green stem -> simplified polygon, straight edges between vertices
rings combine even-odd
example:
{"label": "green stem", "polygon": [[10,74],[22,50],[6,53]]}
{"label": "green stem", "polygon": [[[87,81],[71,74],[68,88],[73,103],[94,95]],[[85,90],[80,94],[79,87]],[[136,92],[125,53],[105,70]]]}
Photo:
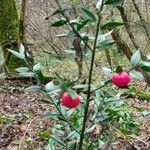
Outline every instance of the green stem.
{"label": "green stem", "polygon": [[72,125],[65,116],[64,116],[59,108],[56,103],[54,103],[52,98],[51,97],[47,95],[49,99],[53,102],[53,104],[57,110],[63,118],[71,128],[79,134],[80,134],[78,130],[72,126]]}
{"label": "green stem", "polygon": [[61,11],[61,13],[68,23],[70,27],[71,27],[73,31],[76,35],[77,36],[84,42],[85,45],[86,43],[87,48],[89,48],[92,52],[93,50],[82,37],[79,33],[74,27],[71,23],[69,19],[69,17],[68,19],[64,13],[59,1],[57,0],[55,0],[58,6]]}
{"label": "green stem", "polygon": [[106,81],[103,85],[102,85],[90,92],[93,93],[100,89],[104,87],[108,84],[111,83],[111,80]]}
{"label": "green stem", "polygon": [[98,19],[96,30],[95,40],[93,48],[92,55],[90,70],[89,74],[88,89],[86,104],[84,115],[83,124],[80,137],[79,146],[79,150],[82,150],[83,142],[85,134],[84,135],[86,123],[88,114],[89,107],[91,94],[91,89],[92,77],[94,62],[95,58],[96,46],[98,37],[100,24],[101,17],[99,14]]}

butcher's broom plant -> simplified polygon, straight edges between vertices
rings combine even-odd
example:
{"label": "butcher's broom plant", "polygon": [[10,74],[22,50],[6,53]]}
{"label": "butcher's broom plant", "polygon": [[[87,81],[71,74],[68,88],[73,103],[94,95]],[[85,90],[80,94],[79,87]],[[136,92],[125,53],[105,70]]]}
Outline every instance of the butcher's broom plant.
{"label": "butcher's broom plant", "polygon": [[[102,69],[106,79],[100,81],[95,85],[92,79],[96,52],[101,50],[110,49],[115,44],[111,37],[112,30],[104,34],[103,29],[108,27],[113,29],[117,26],[122,25],[122,23],[111,22],[111,23],[102,24],[103,7],[104,8],[106,4],[114,5],[114,1],[108,0],[107,4],[103,0],[99,0],[95,6],[95,10],[91,10],[84,7],[79,8],[81,15],[74,19],[70,14],[71,8],[63,7],[58,0],[55,0],[59,8],[51,15],[58,19],[53,22],[52,27],[60,28],[69,27],[67,32],[57,35],[62,38],[66,37],[74,41],[72,49],[79,55],[76,55],[76,59],[79,69],[79,77],[73,80],[67,79],[56,72],[54,80],[49,82],[42,72],[44,68],[39,62],[32,67],[26,59],[26,53],[23,45],[21,43],[19,52],[8,50],[21,59],[25,61],[28,67],[22,67],[16,69],[20,76],[37,78],[38,83],[25,89],[28,92],[41,92],[45,98],[43,101],[54,108],[52,112],[44,112],[44,115],[55,122],[51,134],[46,131],[39,133],[39,136],[47,140],[48,143],[46,147],[47,150],[63,149],[70,150],[97,150],[105,146],[111,148],[116,141],[118,137],[131,144],[131,138],[133,134],[137,134],[139,129],[139,124],[133,119],[133,115],[130,112],[131,107],[127,101],[123,99],[122,94],[125,89],[129,90],[132,83],[132,78],[144,78],[140,72],[135,71],[135,68],[140,65],[143,69],[150,68],[149,62],[141,62],[141,57],[139,49],[135,52],[131,59],[131,66],[128,70],[124,70],[120,65],[116,66],[111,69],[104,66]],[[89,70],[89,74],[87,78],[87,83],[82,82],[82,57],[86,58],[88,52],[91,56],[86,63]],[[86,29],[91,27],[96,30],[92,33],[86,32]],[[122,5],[123,0],[115,1],[115,5]]]}

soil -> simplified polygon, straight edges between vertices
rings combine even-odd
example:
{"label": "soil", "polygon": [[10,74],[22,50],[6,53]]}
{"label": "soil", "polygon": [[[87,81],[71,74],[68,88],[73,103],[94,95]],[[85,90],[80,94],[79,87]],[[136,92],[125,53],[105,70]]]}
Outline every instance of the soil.
{"label": "soil", "polygon": [[[54,109],[48,104],[43,103],[44,98],[38,93],[31,94],[24,92],[24,88],[29,86],[35,84],[35,81],[19,80],[0,80],[0,150],[43,150],[46,143],[46,141],[39,136],[40,132],[48,131],[50,134],[54,121],[50,120],[43,116],[44,112],[52,111],[50,110]],[[119,150],[124,150],[122,149],[131,150],[135,149],[140,150],[150,150],[150,113],[149,115],[150,106],[149,102],[145,101],[138,100],[137,98],[128,98],[131,103],[135,106],[139,106],[142,107],[143,111],[142,115],[139,113],[132,111],[135,117],[141,124],[141,130],[138,136],[134,137],[132,145],[126,145],[126,147],[120,139],[120,142],[114,146],[114,149]]]}

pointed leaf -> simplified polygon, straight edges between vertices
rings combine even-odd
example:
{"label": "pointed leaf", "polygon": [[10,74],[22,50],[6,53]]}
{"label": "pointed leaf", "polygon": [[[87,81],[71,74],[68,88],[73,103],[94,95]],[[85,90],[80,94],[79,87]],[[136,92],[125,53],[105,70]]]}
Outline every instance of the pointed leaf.
{"label": "pointed leaf", "polygon": [[68,92],[72,99],[74,99],[77,95],[76,91],[73,90],[69,88],[70,89],[67,89]]}
{"label": "pointed leaf", "polygon": [[20,53],[10,49],[7,50],[10,51],[12,54],[21,59],[25,59],[25,55],[24,54],[20,54]]}
{"label": "pointed leaf", "polygon": [[108,0],[104,3],[107,5],[120,6],[123,4],[124,0]]}
{"label": "pointed leaf", "polygon": [[42,88],[42,87],[38,85],[33,85],[35,86],[31,86],[25,89],[26,92],[39,92]]}
{"label": "pointed leaf", "polygon": [[21,55],[25,53],[25,48],[23,44],[21,44],[20,43],[19,52]]}
{"label": "pointed leaf", "polygon": [[140,65],[143,70],[147,72],[150,72],[150,62],[142,62],[141,65]]}
{"label": "pointed leaf", "polygon": [[34,65],[33,68],[34,71],[37,71],[41,70],[43,66],[42,67],[41,63],[38,63]]}
{"label": "pointed leaf", "polygon": [[48,93],[49,92],[55,89],[55,85],[54,85],[53,81],[50,82],[45,85],[45,88]]}
{"label": "pointed leaf", "polygon": [[141,74],[142,73],[134,70],[131,70],[130,73],[131,77],[136,78],[134,79],[144,80],[144,76]]}
{"label": "pointed leaf", "polygon": [[131,63],[133,67],[137,66],[141,59],[141,55],[140,50],[138,50],[132,55],[131,59]]}
{"label": "pointed leaf", "polygon": [[18,74],[25,77],[34,77],[34,73],[32,72],[22,72]]}
{"label": "pointed leaf", "polygon": [[93,13],[89,11],[89,10],[85,8],[81,8],[81,13],[84,19],[88,21],[88,20],[92,22],[96,22],[96,18]]}
{"label": "pointed leaf", "polygon": [[124,23],[122,22],[108,22],[101,27],[102,30],[107,29],[109,29],[116,28],[116,27],[124,25]]}
{"label": "pointed leaf", "polygon": [[98,11],[102,11],[103,5],[103,0],[98,0],[97,5],[96,3],[96,8]]}
{"label": "pointed leaf", "polygon": [[66,20],[61,20],[57,21],[52,24],[50,25],[54,27],[59,27],[65,25],[67,23]]}
{"label": "pointed leaf", "polygon": [[31,70],[27,67],[21,67],[16,69],[15,70],[20,73],[23,72],[27,72]]}
{"label": "pointed leaf", "polygon": [[61,10],[57,9],[59,10],[54,11],[51,15],[52,16],[59,14],[61,14]]}
{"label": "pointed leaf", "polygon": [[123,72],[123,70],[121,66],[117,66],[116,70],[117,74],[119,72]]}
{"label": "pointed leaf", "polygon": [[53,143],[54,141],[56,145],[57,144],[61,146],[65,147],[65,143],[64,143],[59,139],[55,137],[51,136],[50,137],[53,141]]}
{"label": "pointed leaf", "polygon": [[111,69],[106,67],[102,67],[102,71],[105,76],[110,76],[112,72],[112,70]]}
{"label": "pointed leaf", "polygon": [[58,119],[60,115],[58,112],[46,112],[44,115],[49,119],[60,120]]}
{"label": "pointed leaf", "polygon": [[74,89],[84,89],[88,87],[88,85],[86,84],[79,84],[72,87]]}

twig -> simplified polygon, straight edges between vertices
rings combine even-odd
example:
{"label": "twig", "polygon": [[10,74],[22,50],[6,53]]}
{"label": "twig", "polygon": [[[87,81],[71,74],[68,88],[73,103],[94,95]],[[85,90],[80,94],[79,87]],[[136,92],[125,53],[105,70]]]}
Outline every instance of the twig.
{"label": "twig", "polygon": [[21,147],[24,139],[27,133],[27,132],[34,120],[38,118],[39,117],[36,117],[32,119],[28,125],[22,137],[19,145],[18,150],[21,150]]}

